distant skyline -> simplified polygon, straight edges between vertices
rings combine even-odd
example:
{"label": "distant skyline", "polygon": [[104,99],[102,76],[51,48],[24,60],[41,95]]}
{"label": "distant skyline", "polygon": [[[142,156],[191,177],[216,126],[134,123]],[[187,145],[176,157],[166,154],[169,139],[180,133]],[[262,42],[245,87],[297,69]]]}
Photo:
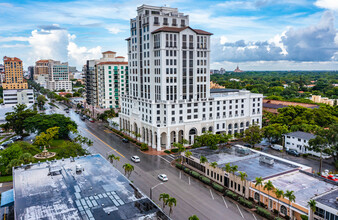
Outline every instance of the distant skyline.
{"label": "distant skyline", "polygon": [[238,64],[241,70],[338,70],[338,33],[337,35],[338,0],[263,0],[239,1],[231,0],[227,1],[177,0],[147,0],[143,1],[133,0],[128,1],[94,0],[71,1],[67,0],[1,0],[0,5],[0,52],[1,62],[3,56],[15,56],[22,59],[26,68],[39,59],[52,59],[69,62],[70,66],[76,66],[79,71],[88,59],[97,59],[101,57],[101,52],[108,50],[116,51],[118,55],[127,56],[127,46],[125,40],[129,35],[129,21],[136,16],[136,8],[142,4],[173,7],[188,15],[190,19],[190,26],[212,32],[211,69],[218,69],[222,67],[229,71],[233,71]]}

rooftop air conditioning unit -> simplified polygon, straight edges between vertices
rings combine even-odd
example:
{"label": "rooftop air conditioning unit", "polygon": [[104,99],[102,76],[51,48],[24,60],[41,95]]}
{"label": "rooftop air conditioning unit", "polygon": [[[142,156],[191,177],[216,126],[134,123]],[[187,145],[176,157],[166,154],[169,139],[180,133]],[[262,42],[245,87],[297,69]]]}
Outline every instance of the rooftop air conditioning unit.
{"label": "rooftop air conditioning unit", "polygon": [[264,163],[271,165],[275,164],[274,163],[274,159],[268,157],[262,156],[261,156],[259,160],[259,162]]}

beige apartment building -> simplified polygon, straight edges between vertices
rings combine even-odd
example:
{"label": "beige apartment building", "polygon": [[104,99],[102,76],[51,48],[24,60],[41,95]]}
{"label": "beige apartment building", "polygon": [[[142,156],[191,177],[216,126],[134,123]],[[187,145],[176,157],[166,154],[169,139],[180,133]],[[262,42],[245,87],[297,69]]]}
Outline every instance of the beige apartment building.
{"label": "beige apartment building", "polygon": [[23,65],[22,60],[16,57],[10,58],[12,57],[7,57],[5,56],[3,60],[4,61],[5,73],[5,81],[2,85],[4,90],[11,89],[26,89],[28,88],[28,84],[23,80]]}

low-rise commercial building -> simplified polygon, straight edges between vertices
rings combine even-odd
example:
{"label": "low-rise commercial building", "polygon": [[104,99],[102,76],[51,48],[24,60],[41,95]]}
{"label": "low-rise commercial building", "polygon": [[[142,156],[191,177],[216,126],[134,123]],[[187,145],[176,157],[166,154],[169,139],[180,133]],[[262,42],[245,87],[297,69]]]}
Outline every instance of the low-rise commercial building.
{"label": "low-rise commercial building", "polygon": [[92,220],[125,219],[130,219],[169,220],[159,207],[146,196],[106,160],[101,155],[90,155],[87,156],[50,161],[17,167],[13,168],[14,209],[15,219],[88,219]]}
{"label": "low-rise commercial building", "polygon": [[268,99],[263,99],[263,110],[269,112],[276,114],[278,114],[278,109],[283,108],[290,106],[299,106],[312,109],[317,108],[319,108],[319,106],[315,104],[304,103],[292,102],[288,101],[284,101]]}
{"label": "low-rise commercial building", "polygon": [[335,189],[328,192],[313,198],[316,202],[316,210],[314,213],[314,218],[318,220],[337,220],[338,218],[338,189]]}
{"label": "low-rise commercial building", "polygon": [[12,90],[4,90],[3,93],[3,102],[5,105],[9,105],[26,104],[34,104],[35,100],[34,99],[34,93],[32,89],[16,90]]}

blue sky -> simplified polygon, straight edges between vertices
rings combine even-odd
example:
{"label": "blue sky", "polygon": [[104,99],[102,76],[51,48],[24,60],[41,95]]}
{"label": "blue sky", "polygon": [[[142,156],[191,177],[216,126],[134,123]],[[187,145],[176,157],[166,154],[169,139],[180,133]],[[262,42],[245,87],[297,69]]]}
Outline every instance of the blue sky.
{"label": "blue sky", "polygon": [[54,59],[68,62],[80,69],[86,59],[100,58],[102,51],[112,50],[123,56],[127,53],[125,40],[129,35],[129,19],[136,16],[136,8],[143,4],[176,7],[182,12],[190,16],[190,26],[214,33],[212,37],[211,68],[218,68],[222,67],[228,70],[232,70],[238,65],[245,70],[338,70],[338,37],[337,32],[338,0],[285,0],[215,1],[171,0],[167,1],[157,0],[147,0],[143,1],[133,0],[80,0],[76,1],[62,0],[0,0],[0,57],[7,56],[15,56],[23,59],[25,67],[32,65],[38,59]]}

